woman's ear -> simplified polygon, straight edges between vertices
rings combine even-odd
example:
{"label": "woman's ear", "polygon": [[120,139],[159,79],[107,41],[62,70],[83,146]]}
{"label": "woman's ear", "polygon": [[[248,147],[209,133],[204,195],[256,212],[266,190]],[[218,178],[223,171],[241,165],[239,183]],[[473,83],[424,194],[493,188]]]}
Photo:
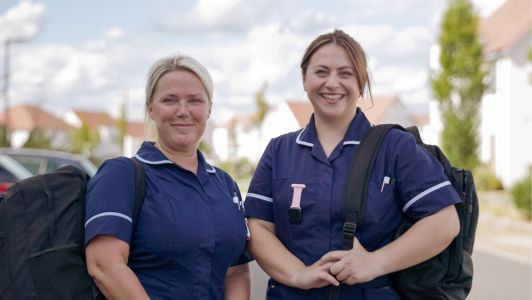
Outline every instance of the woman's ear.
{"label": "woman's ear", "polygon": [[306,92],[306,87],[305,83],[306,81],[306,77],[305,73],[302,72],[302,82],[304,91]]}
{"label": "woman's ear", "polygon": [[152,103],[149,103],[147,106],[147,111],[149,116],[152,121],[153,119],[153,110]]}

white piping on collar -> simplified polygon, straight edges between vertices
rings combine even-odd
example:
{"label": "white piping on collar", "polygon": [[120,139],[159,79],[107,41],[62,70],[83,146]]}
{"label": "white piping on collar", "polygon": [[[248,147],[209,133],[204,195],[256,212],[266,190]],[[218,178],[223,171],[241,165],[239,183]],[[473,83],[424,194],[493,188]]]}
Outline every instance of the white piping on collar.
{"label": "white piping on collar", "polygon": [[[304,128],[298,135],[296,139],[296,143],[302,145],[310,147],[313,147],[314,145],[314,144],[307,142],[301,140],[300,138],[302,134],[306,128]],[[360,143],[360,141],[345,141],[344,140],[343,145],[359,145]]]}
{"label": "white piping on collar", "polygon": [[300,138],[302,134],[306,128],[306,126],[298,135],[296,139],[296,143],[304,146],[312,147],[315,145],[313,144],[308,142],[302,141],[301,142]]}
{"label": "white piping on collar", "polygon": [[137,154],[135,156],[138,160],[147,164],[155,165],[164,164],[173,164],[175,163],[169,160],[151,161],[144,159]]}
{"label": "white piping on collar", "polygon": [[[205,168],[206,172],[211,173],[216,173],[216,169],[212,166],[210,165],[206,162],[205,161],[206,166]],[[212,169],[208,169],[209,166]]]}
{"label": "white piping on collar", "polygon": [[[138,160],[147,164],[155,165],[166,164],[175,164],[174,162],[170,160],[150,161],[143,158],[136,154],[135,156]],[[216,173],[216,169],[212,166],[206,162],[205,163],[205,171],[209,173]]]}

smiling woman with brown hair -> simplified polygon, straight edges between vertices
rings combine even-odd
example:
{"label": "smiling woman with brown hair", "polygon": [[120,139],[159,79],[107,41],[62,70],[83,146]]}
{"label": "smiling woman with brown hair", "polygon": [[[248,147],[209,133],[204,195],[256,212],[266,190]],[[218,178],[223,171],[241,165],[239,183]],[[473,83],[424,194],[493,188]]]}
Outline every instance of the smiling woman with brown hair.
{"label": "smiling woman with brown hair", "polygon": [[[249,248],[259,264],[271,277],[268,286],[267,299],[329,299],[329,285],[343,285],[340,291],[340,299],[399,299],[397,292],[391,287],[388,274],[419,263],[441,252],[457,234],[459,229],[458,217],[453,205],[461,201],[445,175],[439,162],[417,145],[413,135],[397,130],[391,130],[386,137],[377,156],[368,188],[368,199],[363,221],[356,231],[352,250],[341,251],[343,238],[342,230],[343,222],[342,213],[343,193],[350,164],[361,140],[372,126],[356,104],[366,91],[371,94],[366,57],[362,47],[350,36],[339,30],[318,37],[308,46],[301,63],[303,85],[314,112],[305,128],[272,139],[266,149],[253,176],[246,199],[246,207],[251,235]],[[399,238],[395,240],[395,232],[405,215],[419,221]]]}

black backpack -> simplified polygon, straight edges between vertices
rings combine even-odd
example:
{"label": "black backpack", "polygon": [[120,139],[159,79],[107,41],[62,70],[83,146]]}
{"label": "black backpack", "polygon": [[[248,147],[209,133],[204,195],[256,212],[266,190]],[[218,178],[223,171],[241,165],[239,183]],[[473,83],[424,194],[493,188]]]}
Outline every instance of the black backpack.
{"label": "black backpack", "polygon": [[[74,166],[66,166],[54,172],[35,176],[18,182],[11,186],[5,194],[0,197],[0,299],[10,300],[15,299],[99,299],[103,298],[87,271],[85,259],[84,234],[85,212],[85,194],[89,176]],[[135,212],[132,225],[135,226],[144,199],[145,185],[143,168],[136,159],[132,159],[135,166],[136,178]]]}
{"label": "black backpack", "polygon": [[[344,199],[343,216],[344,220],[343,235],[343,250],[351,249],[357,225],[361,223],[363,217],[367,195],[367,189],[371,172],[379,149],[386,134],[392,127],[409,132],[415,136],[417,143],[437,159],[442,165],[452,185],[459,194],[463,202],[455,205],[460,221],[460,231],[458,235],[446,249],[436,256],[415,266],[391,274],[392,284],[403,299],[421,300],[442,299],[465,299],[472,287],[473,265],[471,257],[479,211],[478,200],[473,180],[472,174],[469,170],[453,167],[443,153],[437,146],[423,144],[417,127],[410,127],[406,129],[398,125],[388,124],[384,124],[371,127],[361,144],[351,164],[344,192]],[[405,217],[396,234],[397,238],[416,222]]]}

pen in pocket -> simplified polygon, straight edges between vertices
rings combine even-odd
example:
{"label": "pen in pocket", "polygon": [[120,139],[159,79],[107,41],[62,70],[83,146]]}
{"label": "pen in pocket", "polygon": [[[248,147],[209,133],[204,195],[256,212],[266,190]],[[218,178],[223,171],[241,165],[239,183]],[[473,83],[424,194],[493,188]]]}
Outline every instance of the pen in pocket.
{"label": "pen in pocket", "polygon": [[393,183],[391,178],[389,176],[385,176],[383,179],[382,185],[381,186],[381,190],[379,191],[383,192],[385,185],[392,183]]}

